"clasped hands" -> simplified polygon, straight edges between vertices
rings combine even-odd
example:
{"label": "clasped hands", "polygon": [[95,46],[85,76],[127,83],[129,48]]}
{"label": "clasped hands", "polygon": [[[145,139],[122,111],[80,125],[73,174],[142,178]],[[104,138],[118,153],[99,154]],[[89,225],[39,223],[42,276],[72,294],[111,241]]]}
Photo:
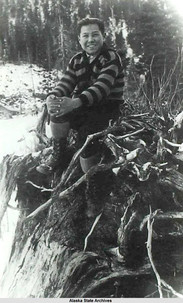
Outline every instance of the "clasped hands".
{"label": "clasped hands", "polygon": [[73,99],[68,97],[56,97],[53,95],[49,95],[46,100],[46,103],[48,111],[49,114],[55,116],[62,116],[71,112],[75,109],[81,106],[81,101],[77,98]]}

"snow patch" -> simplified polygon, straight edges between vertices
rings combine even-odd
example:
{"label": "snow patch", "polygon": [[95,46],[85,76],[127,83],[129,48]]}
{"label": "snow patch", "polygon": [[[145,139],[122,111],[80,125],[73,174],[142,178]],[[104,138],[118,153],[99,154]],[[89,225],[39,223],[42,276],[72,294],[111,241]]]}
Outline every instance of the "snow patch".
{"label": "snow patch", "polygon": [[11,97],[12,95],[16,95],[23,94],[26,96],[32,96],[33,91],[34,92],[40,92],[41,88],[41,84],[44,79],[44,69],[40,68],[35,65],[26,64],[20,65],[16,65],[8,63],[4,65],[1,65],[0,70],[1,68],[0,79],[0,89],[1,95],[5,95],[7,97]]}
{"label": "snow patch", "polygon": [[[11,119],[7,119],[4,115],[0,122],[0,163],[4,156],[8,154],[25,155],[29,153],[36,152],[36,148],[38,144],[38,139],[34,131],[37,125],[39,114],[32,115],[35,106],[38,110],[38,114],[44,101],[39,98],[35,98],[34,94],[39,93],[47,93],[55,83],[56,76],[56,72],[47,72],[42,68],[28,64],[17,65],[11,64],[0,65],[1,72],[0,73],[0,100],[1,104],[12,106],[15,108],[23,107],[25,115],[16,115]],[[8,208],[3,220],[1,228],[2,234],[0,241],[0,279],[8,262],[10,254],[16,226],[19,214],[19,211]],[[10,201],[10,205],[16,206],[15,198],[16,192],[14,192]],[[47,134],[50,138],[49,128],[47,126]]]}

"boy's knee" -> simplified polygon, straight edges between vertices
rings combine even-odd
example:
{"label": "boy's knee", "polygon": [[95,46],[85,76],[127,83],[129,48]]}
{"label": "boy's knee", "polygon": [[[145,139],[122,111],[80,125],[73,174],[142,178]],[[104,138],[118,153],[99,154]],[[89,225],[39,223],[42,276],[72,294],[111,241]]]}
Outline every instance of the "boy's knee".
{"label": "boy's knee", "polygon": [[102,162],[104,163],[108,163],[112,161],[113,160],[113,156],[111,152],[106,146],[105,144],[98,142],[98,140],[96,141],[94,141],[88,145],[82,153],[80,157],[80,164],[83,171],[85,173],[93,166],[99,164],[99,163],[103,158]]}
{"label": "boy's knee", "polygon": [[97,153],[88,157],[86,157],[80,156],[80,162],[81,168],[84,173],[88,173],[86,172],[92,167],[96,165],[100,162],[101,158],[101,157],[100,153]]}
{"label": "boy's knee", "polygon": [[82,154],[81,153],[80,160],[80,164],[83,172],[85,173],[92,167],[96,165],[100,162],[102,154],[101,149],[100,143],[97,141],[93,141],[87,146]]}
{"label": "boy's knee", "polygon": [[51,122],[56,124],[60,124],[65,122],[69,122],[69,118],[65,115],[63,116],[58,116],[50,115],[49,119],[50,121]]}

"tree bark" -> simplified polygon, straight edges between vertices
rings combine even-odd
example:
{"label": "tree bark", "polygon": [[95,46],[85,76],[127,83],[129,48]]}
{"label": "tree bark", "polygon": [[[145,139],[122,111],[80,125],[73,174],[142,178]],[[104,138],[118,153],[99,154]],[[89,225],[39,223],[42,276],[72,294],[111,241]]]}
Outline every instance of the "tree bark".
{"label": "tree bark", "polygon": [[[110,127],[102,132],[89,136],[84,145],[73,157],[66,171],[62,173],[58,169],[53,176],[42,176],[36,171],[36,167],[41,160],[42,154],[30,155],[16,160],[18,165],[10,162],[11,156],[6,159],[6,164],[10,163],[10,172],[9,179],[4,178],[5,188],[11,193],[11,184],[17,185],[17,198],[20,215],[16,230],[9,262],[0,285],[2,297],[21,298],[32,298],[94,297],[145,297],[151,295],[158,296],[155,278],[147,256],[146,247],[148,214],[151,207],[155,215],[152,236],[152,249],[153,259],[160,274],[176,286],[178,292],[182,283],[182,258],[177,257],[182,252],[183,232],[181,201],[176,205],[174,196],[182,191],[182,175],[179,171],[166,169],[164,163],[155,163],[155,159],[160,159],[153,155],[150,149],[139,141],[139,136],[145,137],[143,123],[136,128],[124,121],[120,126]],[[77,161],[80,154],[85,147],[94,138],[100,138],[112,152],[111,163],[101,163],[90,170],[87,174],[83,175]],[[96,210],[96,215],[92,217],[87,217],[88,198]],[[44,133],[44,123],[40,121],[38,129],[41,138]],[[118,169],[114,175],[112,169]],[[51,152],[47,149],[45,156]],[[6,177],[8,170],[6,165]]]}

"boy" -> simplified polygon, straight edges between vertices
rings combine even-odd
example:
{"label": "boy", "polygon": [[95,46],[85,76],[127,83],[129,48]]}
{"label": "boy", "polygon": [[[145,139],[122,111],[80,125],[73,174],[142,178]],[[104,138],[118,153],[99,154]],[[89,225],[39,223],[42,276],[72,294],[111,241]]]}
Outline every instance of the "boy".
{"label": "boy", "polygon": [[[67,137],[70,129],[74,129],[78,131],[80,146],[83,144],[88,134],[91,134],[105,129],[108,125],[111,119],[116,120],[119,116],[120,111],[119,107],[122,102],[123,89],[124,83],[123,67],[119,55],[113,50],[108,48],[104,41],[105,39],[104,26],[103,22],[96,18],[84,18],[78,24],[78,36],[79,42],[83,51],[75,55],[70,61],[67,69],[61,80],[52,92],[49,93],[46,100],[47,109],[50,116],[50,124],[53,141],[53,152],[51,156],[46,162],[41,164],[37,167],[37,171],[44,174],[52,173],[57,167],[61,165],[66,148]],[[81,168],[85,174],[90,167],[98,163],[100,159],[99,154],[99,144],[97,141],[90,144],[80,158]]]}

